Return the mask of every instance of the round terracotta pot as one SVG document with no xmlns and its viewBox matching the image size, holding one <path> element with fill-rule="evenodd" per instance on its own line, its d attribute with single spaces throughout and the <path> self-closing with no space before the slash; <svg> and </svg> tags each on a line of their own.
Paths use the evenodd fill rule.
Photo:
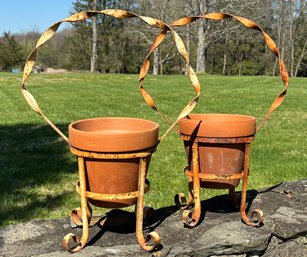
<svg viewBox="0 0 307 257">
<path fill-rule="evenodd" d="M 156 122 L 141 119 L 131 118 L 109 117 L 111 118 L 96 118 L 76 121 L 69 125 L 69 136 L 70 144 L 75 148 L 85 151 L 103 153 L 129 153 L 142 151 L 156 146 L 158 142 L 159 126 Z M 97 193 L 114 194 L 133 192 L 138 190 L 139 158 L 123 159 L 94 159 L 86 158 L 85 161 L 86 166 L 87 186 L 88 191 Z M 90 203 L 94 205 L 106 208 L 119 208 L 135 204 L 136 199 L 105 201 L 98 201 L 89 199 Z M 148 156 L 148 168 L 151 156 Z"/>
<path fill-rule="evenodd" d="M 194 137 L 205 138 L 236 138 L 253 136 L 256 131 L 256 121 L 255 117 L 243 115 L 229 114 L 190 114 L 189 116 L 179 121 L 179 129 L 181 134 Z M 244 167 L 245 143 L 235 144 L 211 143 L 199 143 L 199 156 L 200 172 L 209 174 L 222 175 L 231 175 L 241 173 Z M 201 187 L 220 189 L 225 189 L 235 187 L 239 184 L 240 180 L 238 178 L 233 180 L 217 180 L 213 181 L 201 180 Z M 191 167 L 192 151 L 192 147 L 193 140 L 189 141 L 184 141 L 184 144 L 188 160 L 189 167 Z"/>
</svg>

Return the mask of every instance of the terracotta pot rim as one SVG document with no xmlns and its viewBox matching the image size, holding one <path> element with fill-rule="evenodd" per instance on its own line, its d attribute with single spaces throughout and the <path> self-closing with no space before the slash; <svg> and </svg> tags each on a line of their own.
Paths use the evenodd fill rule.
<svg viewBox="0 0 307 257">
<path fill-rule="evenodd" d="M 194 135 L 200 137 L 216 137 L 220 138 L 233 137 L 240 137 L 253 136 L 256 132 L 256 118 L 253 116 L 237 114 L 210 113 L 212 114 L 190 114 L 184 118 L 179 121 L 179 130 L 181 134 L 188 135 Z"/>
<path fill-rule="evenodd" d="M 215 123 L 219 123 L 227 121 L 244 122 L 249 122 L 256 119 L 254 116 L 241 114 L 237 114 L 219 113 L 197 113 L 193 114 L 190 114 L 184 118 L 183 119 L 191 120 L 196 121 L 200 120 L 203 121 L 203 119 L 192 118 L 198 116 L 211 117 L 226 118 L 226 120 L 214 120 L 216 121 L 210 120 L 206 122 Z M 243 119 L 231 119 L 236 117 L 239 118 L 245 118 Z M 190 117 L 191 119 L 188 118 Z"/>
<path fill-rule="evenodd" d="M 148 120 L 139 118 L 125 117 L 93 117 L 95 118 L 91 118 L 73 121 L 73 122 L 69 124 L 69 130 L 73 130 L 75 132 L 90 135 L 100 136 L 98 135 L 104 136 L 108 136 L 104 134 L 99 132 L 95 132 L 83 130 L 75 128 L 75 125 L 82 123 L 82 122 L 93 121 L 98 120 L 96 121 L 106 120 L 104 121 L 111 120 L 128 120 L 132 121 L 132 120 L 144 122 L 150 124 L 154 125 L 153 126 L 152 128 L 145 130 L 140 130 L 130 131 L 129 129 L 129 134 L 137 135 L 138 134 L 143 134 L 141 133 L 152 131 L 158 128 L 159 128 L 159 124 L 153 121 Z"/>
<path fill-rule="evenodd" d="M 69 125 L 69 141 L 72 146 L 78 149 L 94 152 L 110 152 L 114 153 L 119 152 L 132 152 L 147 149 L 156 146 L 158 142 L 159 124 L 149 120 L 137 118 L 123 117 L 99 117 L 97 118 L 92 118 L 75 121 Z"/>
</svg>

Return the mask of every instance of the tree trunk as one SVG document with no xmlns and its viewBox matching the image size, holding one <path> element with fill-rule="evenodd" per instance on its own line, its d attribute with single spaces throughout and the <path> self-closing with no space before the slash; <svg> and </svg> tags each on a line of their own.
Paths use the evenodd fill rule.
<svg viewBox="0 0 307 257">
<path fill-rule="evenodd" d="M 205 73 L 205 36 L 204 27 L 204 23 L 205 22 L 201 21 L 197 29 L 197 40 L 198 38 L 197 47 L 197 63 L 196 72 L 199 73 Z"/>
<path fill-rule="evenodd" d="M 265 76 L 268 76 L 268 66 L 267 59 L 265 59 Z M 266 55 L 268 51 L 268 47 L 266 43 L 265 45 L 265 53 Z"/>
<path fill-rule="evenodd" d="M 186 48 L 189 55 L 190 57 L 190 25 L 187 25 L 187 29 L 186 40 Z M 189 66 L 186 62 L 185 69 L 185 75 L 188 75 L 189 71 Z"/>
<path fill-rule="evenodd" d="M 226 75 L 227 60 L 228 40 L 228 34 L 227 32 L 226 37 L 224 50 L 223 63 L 223 67 L 222 74 L 225 75 Z"/>
<path fill-rule="evenodd" d="M 293 5 L 292 1 L 294 0 L 289 1 L 290 4 L 288 8 L 289 8 L 289 18 L 288 16 L 289 22 L 289 27 L 288 31 L 289 35 L 290 53 L 290 76 L 293 77 L 294 75 L 294 30 L 293 32 L 294 28 L 293 20 L 294 18 Z"/>
<path fill-rule="evenodd" d="M 277 27 L 278 31 L 278 42 L 277 44 L 280 49 L 281 45 L 281 38 L 283 22 L 282 21 L 282 8 L 283 7 L 279 6 L 280 9 L 278 13 L 276 14 L 279 16 L 278 19 Z M 272 75 L 274 76 L 276 75 L 276 71 L 278 62 L 278 59 L 276 58 L 274 63 Z"/>
<path fill-rule="evenodd" d="M 158 55 L 159 58 L 157 58 L 161 61 L 159 62 L 160 64 L 160 75 L 163 75 L 163 60 L 161 54 L 160 56 Z"/>
<path fill-rule="evenodd" d="M 97 61 L 98 57 L 97 52 L 97 19 L 95 15 L 92 19 L 92 46 L 91 57 L 90 68 L 90 72 L 96 72 L 97 70 Z M 92 7 L 93 10 L 96 10 L 97 0 L 93 0 Z"/>
<path fill-rule="evenodd" d="M 301 54 L 296 65 L 294 76 L 296 77 L 300 66 L 302 61 L 305 54 L 306 49 L 307 45 L 307 38 L 306 38 L 303 48 L 301 52 Z"/>
<path fill-rule="evenodd" d="M 227 59 L 227 54 L 225 51 L 223 59 L 223 67 L 222 74 L 225 75 L 226 75 L 226 71 Z"/>
<path fill-rule="evenodd" d="M 156 50 L 155 48 L 153 59 L 153 75 L 158 75 L 159 65 L 159 52 L 158 47 Z"/>
</svg>

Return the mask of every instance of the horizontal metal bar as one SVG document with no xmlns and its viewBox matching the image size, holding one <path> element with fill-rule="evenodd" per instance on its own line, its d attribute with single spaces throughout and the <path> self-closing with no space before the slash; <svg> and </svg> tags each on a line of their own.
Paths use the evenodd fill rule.
<svg viewBox="0 0 307 257">
<path fill-rule="evenodd" d="M 156 149 L 155 147 L 142 152 L 122 153 L 102 153 L 90 152 L 77 149 L 73 147 L 70 148 L 70 149 L 72 153 L 78 156 L 87 158 L 100 159 L 126 159 L 137 158 L 146 157 L 152 154 Z"/>
<path fill-rule="evenodd" d="M 126 193 L 110 194 L 98 193 L 87 191 L 86 190 L 85 195 L 86 197 L 94 200 L 98 200 L 102 201 L 107 200 L 123 200 L 137 198 L 139 195 L 139 191 L 130 192 Z M 150 191 L 150 182 L 146 179 L 145 185 L 146 184 L 144 193 L 148 193 L 146 192 Z M 80 194 L 80 191 L 79 182 L 78 180 L 76 187 L 76 191 Z"/>
<path fill-rule="evenodd" d="M 139 196 L 139 192 L 138 191 L 126 193 L 114 194 L 109 194 L 97 193 L 86 191 L 85 194 L 86 197 L 95 200 L 101 200 L 99 201 L 108 200 L 123 200 L 136 198 Z"/>
<path fill-rule="evenodd" d="M 200 171 L 199 175 L 199 178 L 202 180 L 224 180 L 241 179 L 243 176 L 243 170 L 241 173 L 229 175 L 210 174 L 202 173 Z M 185 170 L 185 175 L 192 177 L 193 177 L 193 172 L 188 170 Z"/>
<path fill-rule="evenodd" d="M 197 142 L 202 143 L 223 144 L 233 144 L 246 143 L 250 143 L 254 141 L 254 137 L 253 136 L 249 137 L 228 138 L 206 137 L 198 137 L 185 135 L 181 134 L 181 139 L 185 141 Z"/>
</svg>

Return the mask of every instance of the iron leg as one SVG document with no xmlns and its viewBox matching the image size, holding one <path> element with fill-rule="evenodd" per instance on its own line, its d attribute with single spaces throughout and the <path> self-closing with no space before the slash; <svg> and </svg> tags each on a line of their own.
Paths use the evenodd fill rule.
<svg viewBox="0 0 307 257">
<path fill-rule="evenodd" d="M 261 226 L 263 222 L 264 216 L 263 212 L 259 209 L 255 209 L 251 214 L 250 217 L 247 216 L 246 211 L 246 198 L 249 170 L 249 163 L 250 149 L 250 145 L 248 142 L 246 145 L 245 152 L 244 169 L 243 180 L 241 197 L 241 201 L 240 210 L 241 216 L 245 224 L 252 226 Z"/>
<path fill-rule="evenodd" d="M 68 251 L 73 252 L 77 252 L 84 248 L 87 242 L 89 235 L 88 207 L 88 201 L 85 195 L 86 191 L 86 187 L 85 166 L 85 162 L 83 157 L 78 157 L 79 176 L 80 182 L 80 190 L 81 206 L 82 228 L 82 236 L 80 241 L 77 236 L 72 233 L 67 234 L 64 238 L 63 241 L 63 245 Z M 77 245 L 73 246 L 74 247 L 69 247 L 69 241 L 72 239 Z"/>
<path fill-rule="evenodd" d="M 146 238 L 144 238 L 143 231 L 144 205 L 145 183 L 146 169 L 147 161 L 146 157 L 141 157 L 140 160 L 140 167 L 139 172 L 138 187 L 139 195 L 137 199 L 136 208 L 136 236 L 137 240 L 142 248 L 147 251 L 151 251 L 155 249 L 160 243 L 160 238 L 157 232 L 153 231 L 148 234 Z"/>
<path fill-rule="evenodd" d="M 200 172 L 199 163 L 199 147 L 197 142 L 194 142 L 192 146 L 192 164 L 193 180 L 192 178 L 193 185 L 193 189 L 192 191 L 190 186 L 190 202 L 192 198 L 194 202 L 194 209 L 184 210 L 182 216 L 183 223 L 188 227 L 195 227 L 198 223 L 200 219 L 201 213 L 201 204 L 200 189 L 200 185 L 199 170 Z"/>
<path fill-rule="evenodd" d="M 184 193 L 179 193 L 175 195 L 174 200 L 175 203 L 177 207 L 181 208 L 183 210 L 190 209 L 194 204 L 193 184 L 193 178 L 189 176 L 188 177 L 189 195 L 189 197 L 188 202 Z M 188 168 L 187 166 L 186 170 Z"/>
</svg>

